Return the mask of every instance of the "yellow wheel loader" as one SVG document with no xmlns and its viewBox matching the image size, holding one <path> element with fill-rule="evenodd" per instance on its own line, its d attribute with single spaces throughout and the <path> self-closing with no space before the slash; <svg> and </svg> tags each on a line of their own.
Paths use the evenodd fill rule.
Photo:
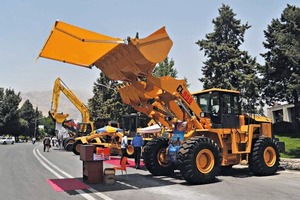
<svg viewBox="0 0 300 200">
<path fill-rule="evenodd" d="M 279 164 L 279 152 L 278 143 L 273 137 L 271 127 L 271 121 L 265 117 L 252 114 L 245 114 L 241 113 L 239 92 L 237 91 L 214 88 L 190 94 L 184 80 L 178 80 L 168 76 L 159 78 L 152 76 L 154 66 L 165 59 L 172 46 L 172 41 L 169 37 L 164 27 L 144 38 L 137 37 L 133 38 L 129 37 L 124 40 L 100 34 L 65 23 L 57 21 L 39 56 L 89 68 L 93 66 L 97 67 L 108 77 L 112 80 L 122 81 L 124 83 L 118 89 L 124 103 L 130 105 L 138 111 L 145 114 L 154 120 L 164 129 L 170 130 L 168 137 L 158 137 L 147 143 L 144 152 L 144 162 L 147 169 L 154 175 L 166 175 L 174 173 L 174 169 L 179 169 L 183 178 L 190 184 L 199 184 L 212 182 L 220 172 L 221 168 L 227 168 L 240 163 L 248 163 L 251 171 L 256 175 L 271 175 L 277 172 Z"/>
</svg>

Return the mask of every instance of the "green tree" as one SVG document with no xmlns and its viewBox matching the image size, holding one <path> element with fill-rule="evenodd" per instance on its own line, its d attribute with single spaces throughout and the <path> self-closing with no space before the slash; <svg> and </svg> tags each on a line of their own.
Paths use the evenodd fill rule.
<svg viewBox="0 0 300 200">
<path fill-rule="evenodd" d="M 212 87 L 235 90 L 239 90 L 244 100 L 243 106 L 244 110 L 248 112 L 253 110 L 253 106 L 259 96 L 260 79 L 257 76 L 257 64 L 256 59 L 249 56 L 247 51 L 242 51 L 240 47 L 244 41 L 244 37 L 245 31 L 251 27 L 248 23 L 241 25 L 241 21 L 236 19 L 236 15 L 228 5 L 223 4 L 221 8 L 219 8 L 219 16 L 212 20 L 214 27 L 214 31 L 205 35 L 206 39 L 199 40 L 195 43 L 200 47 L 200 51 L 204 50 L 204 55 L 208 58 L 204 63 L 202 70 L 204 76 L 198 80 L 204 83 L 203 84 L 204 89 L 213 88 Z"/>
<path fill-rule="evenodd" d="M 268 105 L 272 105 L 276 102 L 281 101 L 281 102 L 286 101 L 295 105 L 293 121 L 299 123 L 299 117 L 300 107 L 299 103 L 300 87 L 300 8 L 292 5 L 287 5 L 280 17 L 280 19 L 273 19 L 264 32 L 266 40 L 263 44 L 268 51 L 261 54 L 265 60 L 265 65 L 260 67 L 260 73 L 262 74 L 263 86 L 263 97 Z"/>
<path fill-rule="evenodd" d="M 3 110 L 4 106 L 3 99 L 4 101 L 4 88 L 0 88 L 0 134 L 2 129 L 3 129 L 4 123 L 4 114 Z"/>
<path fill-rule="evenodd" d="M 116 90 L 116 88 L 119 83 L 116 81 L 112 81 L 101 72 L 99 77 L 94 84 L 93 88 L 93 92 L 94 94 L 92 98 L 88 100 L 88 106 L 90 113 L 91 119 L 94 121 L 98 121 L 104 119 L 111 120 L 115 120 L 119 122 L 121 122 L 122 116 L 124 114 L 128 114 L 130 110 L 129 106 L 123 104 L 122 100 L 120 96 Z"/>
<path fill-rule="evenodd" d="M 21 107 L 19 111 L 20 112 L 20 116 L 22 120 L 21 126 L 22 134 L 26 136 L 33 136 L 34 132 L 35 124 L 36 114 L 35 116 L 35 111 L 32 104 L 29 100 L 26 100 Z"/>
<path fill-rule="evenodd" d="M 174 78 L 177 78 L 178 71 L 174 67 L 175 63 L 173 59 L 169 60 L 169 59 L 167 56 L 164 61 L 161 62 L 157 65 L 155 67 L 152 74 L 153 74 L 153 76 L 157 77 L 170 76 Z M 188 81 L 186 77 L 184 77 L 185 82 L 186 80 L 187 87 L 189 87 Z"/>
<path fill-rule="evenodd" d="M 166 75 L 173 77 L 173 78 L 177 78 L 177 74 L 178 74 L 177 70 L 174 68 L 173 68 L 175 63 L 173 59 L 170 60 L 170 62 L 168 57 L 162 62 L 161 62 L 155 67 L 153 71 L 153 75 L 157 77 L 168 76 Z"/>
<path fill-rule="evenodd" d="M 46 134 L 46 133 L 52 136 L 55 136 L 55 125 L 51 117 L 47 116 L 48 117 L 45 117 L 44 116 L 38 120 L 38 125 L 43 125 L 44 127 L 44 131 L 39 131 L 40 136 L 38 137 L 43 138 L 41 137 L 45 136 L 40 134 Z"/>
<path fill-rule="evenodd" d="M 13 89 L 5 89 L 4 91 L 3 87 L 1 90 L 0 88 L 0 102 L 1 100 L 0 107 L 0 133 L 5 134 L 9 134 L 18 137 L 20 134 L 19 130 L 20 128 L 20 119 L 18 107 L 21 100 L 20 93 L 16 94 Z"/>
</svg>

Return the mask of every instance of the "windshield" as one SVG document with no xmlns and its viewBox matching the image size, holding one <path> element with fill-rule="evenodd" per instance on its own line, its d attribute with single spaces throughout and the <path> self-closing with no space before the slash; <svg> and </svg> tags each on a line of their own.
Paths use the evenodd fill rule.
<svg viewBox="0 0 300 200">
<path fill-rule="evenodd" d="M 195 97 L 198 104 L 203 112 L 209 112 L 209 95 L 207 92 L 206 94 L 202 94 L 198 95 Z"/>
</svg>

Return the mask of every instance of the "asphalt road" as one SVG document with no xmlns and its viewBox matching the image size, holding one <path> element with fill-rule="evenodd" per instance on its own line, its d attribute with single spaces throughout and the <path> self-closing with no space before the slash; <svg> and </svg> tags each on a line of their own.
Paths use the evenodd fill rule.
<svg viewBox="0 0 300 200">
<path fill-rule="evenodd" d="M 79 156 L 75 156 L 72 152 L 68 152 L 54 148 L 51 148 L 50 152 L 43 152 L 41 142 L 34 145 L 30 143 L 19 143 L 12 145 L 0 145 L 0 170 L 1 174 L 0 179 L 0 198 L 7 200 L 45 200 L 76 199 L 81 200 L 86 199 L 90 200 L 94 199 L 117 200 L 149 200 L 200 199 L 210 200 L 255 199 L 265 199 L 300 200 L 300 171 L 279 171 L 275 176 L 260 177 L 252 176 L 247 167 L 241 166 L 234 167 L 232 170 L 219 176 L 217 181 L 213 183 L 204 185 L 188 185 L 178 174 L 173 177 L 152 177 L 147 170 L 137 170 L 134 168 L 128 168 L 128 178 L 119 172 L 116 177 L 117 181 L 114 185 L 96 184 L 88 184 L 82 180 L 82 161 L 79 160 Z M 51 186 L 50 182 L 55 180 L 78 180 L 84 183 L 88 188 L 83 189 L 59 191 Z M 113 166 L 105 163 L 104 168 Z"/>
</svg>

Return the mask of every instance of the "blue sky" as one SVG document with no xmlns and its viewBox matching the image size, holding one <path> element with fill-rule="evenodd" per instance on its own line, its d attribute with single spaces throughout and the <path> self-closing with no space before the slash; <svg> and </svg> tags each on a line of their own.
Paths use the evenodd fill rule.
<svg viewBox="0 0 300 200">
<path fill-rule="evenodd" d="M 252 57 L 257 57 L 258 62 L 263 63 L 262 58 L 258 55 L 266 50 L 261 46 L 264 39 L 263 31 L 273 18 L 279 18 L 287 4 L 300 6 L 300 0 L 250 0 L 210 0 L 190 0 L 185 1 L 173 0 L 129 0 L 125 1 L 117 0 L 16 0 L 1 0 L 0 27 L 0 87 L 13 89 L 17 92 L 40 91 L 52 90 L 54 80 L 59 76 L 72 90 L 84 90 L 92 94 L 92 87 L 100 72 L 98 68 L 88 69 L 41 58 L 35 63 L 35 60 L 46 40 L 54 23 L 57 19 L 76 26 L 114 37 L 125 38 L 129 36 L 134 37 L 137 31 L 140 37 L 145 37 L 159 28 L 165 26 L 174 44 L 168 56 L 175 61 L 175 67 L 178 72 L 178 78 L 186 77 L 191 85 L 191 92 L 203 89 L 198 79 L 201 75 L 201 67 L 205 59 L 203 53 L 195 43 L 198 39 L 204 39 L 205 35 L 213 31 L 212 19 L 218 17 L 218 9 L 223 3 L 231 7 L 243 24 L 247 22 L 252 26 L 246 33 L 242 49 L 247 50 Z"/>
</svg>

